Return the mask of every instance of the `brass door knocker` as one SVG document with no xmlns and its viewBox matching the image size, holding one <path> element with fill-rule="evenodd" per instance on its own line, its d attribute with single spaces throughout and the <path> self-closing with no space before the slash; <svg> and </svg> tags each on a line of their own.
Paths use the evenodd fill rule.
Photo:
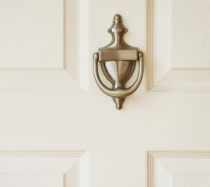
<svg viewBox="0 0 210 187">
<path fill-rule="evenodd" d="M 111 27 L 108 31 L 112 36 L 112 40 L 110 44 L 102 48 L 99 48 L 99 53 L 94 53 L 93 58 L 93 66 L 94 76 L 97 83 L 100 89 L 106 94 L 112 98 L 116 105 L 116 109 L 121 109 L 124 102 L 127 96 L 131 95 L 139 86 L 141 82 L 143 75 L 143 53 L 138 50 L 138 48 L 130 46 L 126 44 L 123 38 L 124 34 L 129 30 L 124 27 L 121 16 L 117 14 L 114 17 L 113 23 Z M 128 88 L 125 87 L 125 85 L 132 75 L 135 69 L 137 60 L 139 63 L 139 71 L 138 76 L 136 80 L 133 85 Z M 98 64 L 100 61 L 102 71 L 107 79 L 112 84 L 112 88 L 109 88 L 103 84 L 99 76 L 98 69 Z"/>
</svg>

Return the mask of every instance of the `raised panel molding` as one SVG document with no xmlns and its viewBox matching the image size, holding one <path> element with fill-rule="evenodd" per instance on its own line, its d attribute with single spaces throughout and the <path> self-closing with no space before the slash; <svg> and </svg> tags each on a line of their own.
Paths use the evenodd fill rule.
<svg viewBox="0 0 210 187">
<path fill-rule="evenodd" d="M 88 168 L 89 160 L 87 151 L 0 151 L 0 186 L 9 187 L 17 186 L 18 187 L 26 186 L 37 187 L 43 187 L 47 186 L 58 187 L 88 187 L 89 174 Z"/>
<path fill-rule="evenodd" d="M 148 152 L 148 187 L 194 187 L 198 186 L 207 187 L 209 186 L 210 178 L 210 152 L 175 152 L 170 151 L 166 152 Z"/>
<path fill-rule="evenodd" d="M 63 1 L 59 0 L 54 1 L 48 0 L 40 0 L 32 1 L 34 0 L 22 1 L 18 0 L 14 1 L 6 1 L 2 0 L 4 1 L 0 1 L 1 12 L 0 19 L 1 26 L 0 33 L 0 49 L 1 53 L 0 58 L 0 67 L 4 69 L 21 69 L 23 68 L 28 69 L 32 68 L 41 69 L 55 69 L 63 68 L 63 32 Z"/>
<path fill-rule="evenodd" d="M 193 1 L 189 0 L 184 1 L 180 0 L 177 1 L 173 0 L 148 0 L 148 52 L 147 56 L 148 70 L 148 89 L 152 91 L 210 91 L 210 56 L 208 50 L 210 46 L 210 16 L 208 13 L 210 10 L 210 5 L 204 1 L 194 0 Z M 201 23 L 200 20 L 204 20 Z"/>
<path fill-rule="evenodd" d="M 1 42 L 0 46 L 5 52 L 1 54 L 0 63 L 0 91 L 60 91 L 81 92 L 89 90 L 89 65 L 88 61 L 90 56 L 88 50 L 89 45 L 88 40 L 88 33 L 84 31 L 88 29 L 88 22 L 87 1 L 83 0 L 57 0 L 54 2 L 47 0 L 38 1 L 34 2 L 33 0 L 27 1 L 20 1 L 14 0 L 14 2 L 10 1 L 3 1 L 1 7 L 3 12 L 0 17 L 1 26 L 0 27 L 3 39 L 0 38 Z M 24 27 L 24 23 L 27 26 L 29 22 L 33 26 Z M 9 47 L 11 42 L 14 43 L 13 48 Z M 10 14 L 14 16 L 9 17 L 5 14 Z M 20 6 L 15 6 L 14 3 L 18 4 Z M 21 49 L 21 54 L 17 51 Z M 10 20 L 12 24 L 8 24 Z M 16 46 L 20 45 L 20 49 Z"/>
</svg>

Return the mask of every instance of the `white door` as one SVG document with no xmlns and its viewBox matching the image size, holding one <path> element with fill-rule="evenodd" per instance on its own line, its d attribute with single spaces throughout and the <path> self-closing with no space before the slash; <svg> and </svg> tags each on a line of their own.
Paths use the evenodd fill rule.
<svg viewBox="0 0 210 187">
<path fill-rule="evenodd" d="M 0 187 L 107 187 L 210 187 L 210 182 L 210 70 L 210 0 L 63 0 L 0 0 L 0 151 Z M 126 99 L 122 110 L 116 110 L 112 99 L 101 92 L 95 82 L 92 71 L 92 54 L 110 42 L 111 38 L 107 30 L 111 25 L 114 14 L 121 14 L 125 25 L 129 30 L 124 39 L 128 44 L 138 47 L 144 54 L 145 67 L 143 80 L 138 90 Z"/>
</svg>

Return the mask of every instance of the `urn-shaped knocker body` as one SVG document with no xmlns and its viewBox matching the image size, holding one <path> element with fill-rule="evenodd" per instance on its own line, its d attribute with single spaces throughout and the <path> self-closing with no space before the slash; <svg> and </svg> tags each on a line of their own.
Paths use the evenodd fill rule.
<svg viewBox="0 0 210 187">
<path fill-rule="evenodd" d="M 94 76 L 97 83 L 99 87 L 103 92 L 109 96 L 111 96 L 116 105 L 116 109 L 121 109 L 124 102 L 127 96 L 131 95 L 139 86 L 141 82 L 143 75 L 143 54 L 135 47 L 130 46 L 126 44 L 123 38 L 124 35 L 128 30 L 124 27 L 121 16 L 117 14 L 114 16 L 113 23 L 111 27 L 108 31 L 112 36 L 112 40 L 110 44 L 102 48 L 99 48 L 98 53 L 94 53 L 93 58 L 93 62 Z M 126 89 L 126 84 L 133 74 L 134 70 L 135 70 L 137 61 L 139 62 L 139 71 L 138 76 L 136 80 L 133 85 Z M 112 88 L 109 88 L 103 84 L 100 78 L 98 71 L 98 64 L 100 63 L 103 74 L 112 85 Z"/>
</svg>

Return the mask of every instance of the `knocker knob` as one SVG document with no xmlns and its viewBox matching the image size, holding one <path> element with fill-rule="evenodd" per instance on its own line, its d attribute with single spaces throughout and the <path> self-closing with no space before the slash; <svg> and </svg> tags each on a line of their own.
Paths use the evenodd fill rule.
<svg viewBox="0 0 210 187">
<path fill-rule="evenodd" d="M 122 19 L 121 15 L 117 14 L 114 16 L 113 22 L 116 24 L 122 23 Z"/>
<path fill-rule="evenodd" d="M 125 42 L 123 38 L 124 34 L 128 31 L 123 24 L 121 15 L 116 14 L 113 19 L 113 23 L 108 32 L 112 35 L 112 39 L 111 43 L 107 46 L 99 49 L 99 53 L 95 53 L 93 57 L 94 66 L 94 73 L 95 79 L 99 87 L 103 92 L 109 96 L 111 96 L 116 105 L 116 109 L 121 109 L 124 102 L 127 96 L 131 95 L 139 86 L 141 82 L 143 75 L 143 56 L 141 52 L 139 52 L 138 48 L 130 46 Z M 136 61 L 139 61 L 139 73 L 137 79 L 133 85 L 127 89 L 125 85 L 132 76 L 136 66 Z M 100 61 L 102 71 L 108 81 L 112 83 L 112 88 L 109 88 L 104 85 L 101 80 L 98 71 L 98 64 Z"/>
</svg>

